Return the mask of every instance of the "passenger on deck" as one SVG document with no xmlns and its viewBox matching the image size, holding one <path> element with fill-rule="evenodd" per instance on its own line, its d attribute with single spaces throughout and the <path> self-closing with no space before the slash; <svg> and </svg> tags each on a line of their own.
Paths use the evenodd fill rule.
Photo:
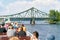
<svg viewBox="0 0 60 40">
<path fill-rule="evenodd" d="M 16 21 L 13 25 L 13 26 L 15 29 L 18 28 L 18 23 Z"/>
<path fill-rule="evenodd" d="M 15 36 L 16 31 L 14 30 L 12 26 L 9 26 L 8 30 L 7 31 L 7 36 L 10 37 Z"/>
<path fill-rule="evenodd" d="M 0 26 L 0 33 L 6 33 L 7 32 L 5 28 L 2 26 Z"/>
<path fill-rule="evenodd" d="M 4 26 L 7 31 L 8 29 L 9 25 L 10 27 L 11 22 L 10 21 L 6 21 Z"/>
<path fill-rule="evenodd" d="M 21 23 L 21 27 L 23 27 L 23 31 L 27 32 L 26 31 L 26 28 L 23 23 L 22 25 Z"/>
<path fill-rule="evenodd" d="M 6 25 L 4 24 L 6 23 L 2 22 L 2 26 Z"/>
<path fill-rule="evenodd" d="M 38 40 L 39 35 L 37 31 L 33 32 L 33 34 L 31 38 L 31 40 Z M 40 39 L 39 38 L 39 40 L 40 40 Z"/>
<path fill-rule="evenodd" d="M 48 34 L 46 40 L 55 40 L 55 36 L 51 34 Z"/>
<path fill-rule="evenodd" d="M 20 33 L 19 31 L 17 35 L 20 36 L 26 36 L 26 32 L 24 30 L 23 32 L 23 27 L 21 27 L 20 31 L 21 29 Z"/>
<path fill-rule="evenodd" d="M 5 23 L 4 27 L 7 31 L 8 29 L 8 28 L 10 25 L 10 23 Z"/>
<path fill-rule="evenodd" d="M 9 40 L 19 40 L 19 38 L 17 37 L 13 37 L 9 38 Z"/>
<path fill-rule="evenodd" d="M 20 32 L 21 31 L 21 27 L 20 26 L 17 30 L 17 32 Z"/>
</svg>

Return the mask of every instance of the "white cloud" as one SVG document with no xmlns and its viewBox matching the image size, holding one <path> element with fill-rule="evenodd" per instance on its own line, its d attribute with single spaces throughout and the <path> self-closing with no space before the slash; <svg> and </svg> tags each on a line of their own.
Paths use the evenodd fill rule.
<svg viewBox="0 0 60 40">
<path fill-rule="evenodd" d="M 30 2 L 26 1 L 16 1 L 7 5 L 6 8 L 6 9 L 8 9 L 1 13 L 9 14 L 13 14 L 18 13 L 22 11 L 26 10 L 32 7 L 34 7 L 45 12 L 47 12 L 51 9 L 54 9 L 59 10 L 60 8 L 60 2 L 56 0 L 34 0 Z"/>
<path fill-rule="evenodd" d="M 2 2 L 0 2 L 0 6 L 4 7 L 2 6 L 4 6 Z"/>
<path fill-rule="evenodd" d="M 33 6 L 31 2 L 25 2 L 27 1 L 20 2 L 22 1 L 19 1 L 12 3 L 7 6 L 7 8 L 10 12 L 12 15 L 12 13 L 16 13 L 24 11 L 32 7 Z"/>
<path fill-rule="evenodd" d="M 7 13 L 8 15 L 8 11 L 4 4 L 1 2 L 0 3 L 0 9 L 1 7 L 0 11 L 0 15 L 3 15 Z M 1 11 L 2 9 L 3 11 Z M 3 10 L 3 9 L 4 9 L 5 10 Z"/>
<path fill-rule="evenodd" d="M 0 15 L 9 15 L 9 10 L 4 10 L 6 11 L 0 12 Z"/>
<path fill-rule="evenodd" d="M 52 9 L 59 10 L 60 8 L 60 4 L 59 6 L 60 2 L 56 0 L 36 0 L 33 2 L 35 7 L 44 11 L 44 10 L 48 12 L 51 8 Z"/>
</svg>

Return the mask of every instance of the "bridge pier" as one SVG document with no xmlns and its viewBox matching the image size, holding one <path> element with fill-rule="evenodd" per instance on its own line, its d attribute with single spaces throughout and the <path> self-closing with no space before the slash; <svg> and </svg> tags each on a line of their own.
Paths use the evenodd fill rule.
<svg viewBox="0 0 60 40">
<path fill-rule="evenodd" d="M 34 25 L 35 23 L 35 19 L 31 19 L 30 22 L 30 24 Z"/>
</svg>

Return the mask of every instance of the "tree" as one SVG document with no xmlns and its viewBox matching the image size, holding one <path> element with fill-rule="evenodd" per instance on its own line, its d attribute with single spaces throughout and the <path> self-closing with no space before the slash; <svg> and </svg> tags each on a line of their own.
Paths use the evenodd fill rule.
<svg viewBox="0 0 60 40">
<path fill-rule="evenodd" d="M 49 19 L 50 17 L 49 23 L 56 23 L 60 21 L 60 12 L 54 10 L 50 10 Z"/>
<path fill-rule="evenodd" d="M 49 19 L 50 17 L 49 23 L 55 23 L 56 17 L 55 10 L 50 10 Z"/>
</svg>

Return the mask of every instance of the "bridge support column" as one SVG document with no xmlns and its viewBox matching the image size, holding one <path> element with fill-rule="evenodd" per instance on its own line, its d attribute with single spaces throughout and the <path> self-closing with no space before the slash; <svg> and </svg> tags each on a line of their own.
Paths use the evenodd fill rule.
<svg viewBox="0 0 60 40">
<path fill-rule="evenodd" d="M 35 23 L 35 19 L 34 18 L 30 20 L 30 24 L 34 25 Z"/>
</svg>

